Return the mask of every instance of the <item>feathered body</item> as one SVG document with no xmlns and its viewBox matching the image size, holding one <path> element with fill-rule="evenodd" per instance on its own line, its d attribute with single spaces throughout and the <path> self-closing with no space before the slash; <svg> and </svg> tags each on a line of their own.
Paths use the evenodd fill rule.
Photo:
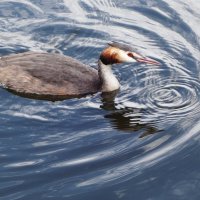
<svg viewBox="0 0 200 200">
<path fill-rule="evenodd" d="M 120 84 L 112 71 L 112 65 L 125 62 L 142 62 L 152 64 L 159 64 L 157 61 L 144 57 L 132 51 L 127 45 L 123 45 L 119 43 L 111 43 L 107 48 L 102 51 L 98 63 L 98 70 L 95 69 L 82 63 L 77 60 L 70 57 L 57 54 L 47 53 L 28 52 L 24 53 L 14 54 L 7 56 L 1 57 L 0 62 L 0 84 L 9 90 L 23 96 L 30 96 L 34 98 L 34 94 L 40 98 L 49 97 L 55 97 L 54 99 L 78 96 L 95 93 L 99 91 L 106 92 L 110 92 L 119 89 Z"/>
</svg>

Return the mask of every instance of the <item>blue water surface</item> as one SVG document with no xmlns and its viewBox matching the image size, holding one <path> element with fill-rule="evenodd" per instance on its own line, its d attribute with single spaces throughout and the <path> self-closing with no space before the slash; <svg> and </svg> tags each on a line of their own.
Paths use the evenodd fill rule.
<svg viewBox="0 0 200 200">
<path fill-rule="evenodd" d="M 53 102 L 49 101 L 30 99 L 18 96 L 0 88 L 0 183 L 0 200 L 90 200 L 114 200 L 118 199 L 127 200 L 179 200 L 200 200 L 200 113 L 200 52 L 200 6 L 198 1 L 147 0 L 12 0 L 0 0 L 0 56 L 29 51 L 53 52 L 74 57 L 84 63 L 96 68 L 99 55 L 109 41 L 119 41 L 124 42 L 137 49 L 143 54 L 162 62 L 159 67 L 147 65 L 128 64 L 112 67 L 121 83 L 121 89 L 115 97 L 103 96 L 99 93 L 85 97 Z"/>
</svg>

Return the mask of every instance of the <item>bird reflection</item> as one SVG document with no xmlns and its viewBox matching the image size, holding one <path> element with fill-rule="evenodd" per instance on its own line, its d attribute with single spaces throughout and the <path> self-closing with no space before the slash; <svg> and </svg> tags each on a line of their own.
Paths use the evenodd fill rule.
<svg viewBox="0 0 200 200">
<path fill-rule="evenodd" d="M 102 108 L 107 111 L 109 111 L 109 113 L 104 116 L 105 118 L 109 119 L 111 123 L 113 128 L 124 131 L 132 131 L 134 132 L 139 131 L 143 133 L 138 137 L 142 138 L 149 135 L 156 133 L 160 131 L 154 125 L 146 123 L 141 123 L 141 118 L 144 114 L 144 109 L 135 108 L 131 107 L 124 107 L 124 106 L 120 108 L 120 104 L 115 102 L 115 98 L 118 92 L 119 91 L 114 91 L 112 92 L 106 93 L 102 93 L 101 95 L 102 99 L 102 103 L 101 108 Z"/>
</svg>

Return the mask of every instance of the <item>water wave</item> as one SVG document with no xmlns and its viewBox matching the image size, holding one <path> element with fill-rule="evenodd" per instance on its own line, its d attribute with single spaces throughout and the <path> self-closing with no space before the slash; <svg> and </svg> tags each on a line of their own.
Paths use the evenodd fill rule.
<svg viewBox="0 0 200 200">
<path fill-rule="evenodd" d="M 148 192 L 148 187 L 144 180 L 143 173 L 149 175 L 163 166 L 167 169 L 171 167 L 170 163 L 178 159 L 178 154 L 182 153 L 182 157 L 188 155 L 184 150 L 190 148 L 198 138 L 199 131 L 200 89 L 199 80 L 200 76 L 199 67 L 200 61 L 199 52 L 200 48 L 199 37 L 199 10 L 195 2 L 143 1 L 118 1 L 66 0 L 61 1 L 57 0 L 43 2 L 39 1 L 3 0 L 0 4 L 0 27 L 1 33 L 0 50 L 1 56 L 29 50 L 55 52 L 74 57 L 96 68 L 99 55 L 108 42 L 115 40 L 125 42 L 137 49 L 143 54 L 156 59 L 162 63 L 159 67 L 144 65 L 119 65 L 112 68 L 120 80 L 121 86 L 119 93 L 104 96 L 99 93 L 80 99 L 74 99 L 58 102 L 39 101 L 27 99 L 13 95 L 2 89 L 0 97 L 1 101 L 0 110 L 1 114 L 0 149 L 0 158 L 2 162 L 0 170 L 2 195 L 4 199 L 27 199 L 42 197 L 63 198 L 77 196 L 83 193 L 89 193 L 117 185 L 123 182 L 125 186 L 129 180 L 139 179 L 141 186 L 145 185 Z M 133 183 L 132 188 L 137 184 Z M 182 166 L 182 170 L 187 169 Z"/>
</svg>

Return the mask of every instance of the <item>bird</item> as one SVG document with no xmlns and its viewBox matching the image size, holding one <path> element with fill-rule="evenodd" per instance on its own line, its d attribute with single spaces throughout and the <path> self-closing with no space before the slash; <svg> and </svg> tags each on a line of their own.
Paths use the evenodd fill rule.
<svg viewBox="0 0 200 200">
<path fill-rule="evenodd" d="M 33 97 L 36 96 L 41 97 L 52 97 L 56 99 L 60 97 L 66 98 L 83 96 L 89 94 L 93 94 L 99 92 L 111 92 L 119 89 L 120 85 L 118 80 L 113 73 L 112 68 L 113 64 L 138 62 L 139 63 L 145 63 L 155 65 L 161 65 L 158 61 L 141 55 L 128 45 L 120 42 L 111 42 L 104 48 L 99 57 L 98 64 L 98 70 L 86 65 L 71 57 L 53 53 L 28 51 L 23 53 L 13 54 L 0 57 L 0 85 L 4 88 L 19 95 L 22 94 Z"/>
</svg>

